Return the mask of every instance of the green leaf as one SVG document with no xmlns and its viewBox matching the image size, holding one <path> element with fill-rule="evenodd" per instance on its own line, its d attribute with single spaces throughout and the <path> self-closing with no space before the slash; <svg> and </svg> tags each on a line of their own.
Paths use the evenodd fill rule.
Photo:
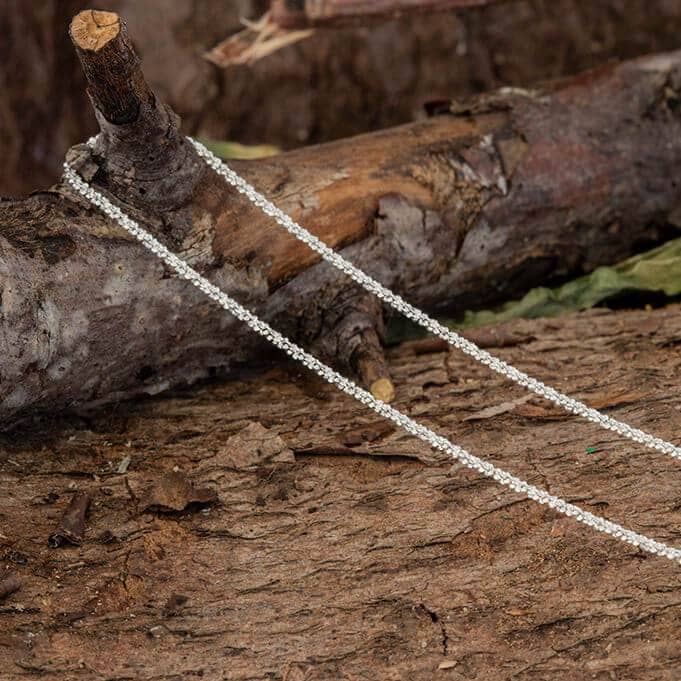
<svg viewBox="0 0 681 681">
<path fill-rule="evenodd" d="M 439 319 L 443 324 L 455 329 L 498 323 L 518 318 L 554 317 L 570 312 L 591 308 L 622 294 L 636 292 L 661 293 L 670 297 L 681 295 L 681 238 L 669 241 L 654 249 L 632 257 L 616 265 L 599 267 L 591 273 L 555 288 L 540 287 L 532 289 L 521 299 L 507 302 L 498 307 L 489 310 L 467 311 L 459 320 Z M 397 316 L 390 319 L 388 327 L 388 342 L 395 343 L 424 336 L 425 332 L 415 324 Z"/>
<path fill-rule="evenodd" d="M 681 238 L 667 242 L 652 250 L 630 258 L 614 266 L 600 267 L 589 274 L 555 288 L 540 287 L 531 290 L 520 300 L 511 301 L 491 310 L 467 311 L 461 320 L 447 322 L 450 326 L 467 327 L 495 323 L 517 318 L 551 317 L 573 311 L 591 308 L 617 295 L 636 291 L 662 293 L 672 297 L 681 294 Z"/>
</svg>

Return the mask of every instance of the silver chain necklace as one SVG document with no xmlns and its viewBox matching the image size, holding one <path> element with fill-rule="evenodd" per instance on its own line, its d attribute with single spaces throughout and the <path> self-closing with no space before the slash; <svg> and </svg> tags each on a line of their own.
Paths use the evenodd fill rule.
<svg viewBox="0 0 681 681">
<path fill-rule="evenodd" d="M 474 455 L 393 407 L 381 401 L 313 356 L 281 334 L 214 285 L 166 247 L 101 193 L 93 188 L 81 178 L 70 164 L 64 163 L 64 177 L 75 191 L 113 220 L 168 266 L 223 308 L 288 355 L 339 389 L 437 450 L 446 453 L 462 464 L 539 503 L 549 507 L 598 531 L 651 553 L 664 557 L 681 564 L 681 550 L 670 546 L 596 515 L 527 482 Z M 518 370 L 445 327 L 392 292 L 347 261 L 271 203 L 235 172 L 197 141 L 187 138 L 208 165 L 264 212 L 322 256 L 327 261 L 395 309 L 460 350 L 501 374 L 570 411 L 628 438 L 681 460 L 681 448 L 609 417 L 563 394 Z M 95 138 L 90 138 L 88 145 L 93 147 Z"/>
</svg>

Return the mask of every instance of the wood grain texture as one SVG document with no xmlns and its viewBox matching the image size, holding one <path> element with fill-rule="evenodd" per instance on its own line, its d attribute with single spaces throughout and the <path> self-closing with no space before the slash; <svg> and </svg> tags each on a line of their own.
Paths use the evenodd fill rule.
<svg viewBox="0 0 681 681">
<path fill-rule="evenodd" d="M 0 662 L 5 678 L 160 678 L 313 680 L 351 679 L 536 681 L 540 679 L 676 681 L 679 672 L 678 621 L 681 614 L 681 576 L 678 567 L 596 534 L 433 455 L 429 449 L 290 365 L 266 373 L 159 399 L 99 411 L 86 419 L 60 419 L 0 439 L 0 567 L 21 579 L 23 589 L 0 603 Z M 455 352 L 431 352 L 424 343 L 403 345 L 390 353 L 389 363 L 399 389 L 397 406 L 497 464 L 591 510 L 677 546 L 681 544 L 678 462 L 631 444 L 537 401 Z M 530 373 L 630 423 L 677 442 L 680 429 L 681 307 L 647 312 L 593 312 L 560 319 L 513 322 L 488 334 L 495 352 Z M 221 503 L 171 515 L 136 510 L 144 489 L 174 470 L 215 491 Z M 94 495 L 83 545 L 52 550 L 45 541 L 74 493 L 87 489 Z M 486 418 L 480 414 L 507 401 L 517 405 Z"/>
<path fill-rule="evenodd" d="M 120 34 L 120 20 L 117 14 L 112 12 L 93 10 L 86 10 L 78 13 L 73 19 L 69 31 L 75 45 L 80 49 L 87 51 L 99 52 L 111 41 L 116 39 Z"/>
</svg>

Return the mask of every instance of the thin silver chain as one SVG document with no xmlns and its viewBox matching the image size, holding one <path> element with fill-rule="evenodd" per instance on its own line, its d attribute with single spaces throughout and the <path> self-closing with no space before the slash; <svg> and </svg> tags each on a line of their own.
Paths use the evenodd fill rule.
<svg viewBox="0 0 681 681">
<path fill-rule="evenodd" d="M 290 233 L 320 255 L 326 261 L 393 308 L 428 331 L 496 372 L 570 412 L 633 441 L 681 461 L 681 447 L 640 430 L 600 412 L 528 375 L 451 330 L 409 303 L 348 261 L 295 221 L 261 194 L 251 185 L 199 142 L 191 138 L 187 138 L 208 165 L 238 191 Z"/>
<path fill-rule="evenodd" d="M 146 230 L 100 193 L 83 180 L 69 164 L 64 163 L 64 178 L 82 196 L 139 241 L 145 247 L 176 272 L 236 318 L 246 323 L 251 329 L 328 382 L 406 431 L 427 443 L 434 449 L 448 454 L 460 463 L 537 502 L 549 507 L 598 531 L 631 545 L 681 564 L 681 550 L 660 542 L 596 515 L 547 492 L 477 457 L 391 406 L 377 399 L 371 394 L 323 363 L 281 334 L 214 285 L 168 249 Z"/>
</svg>

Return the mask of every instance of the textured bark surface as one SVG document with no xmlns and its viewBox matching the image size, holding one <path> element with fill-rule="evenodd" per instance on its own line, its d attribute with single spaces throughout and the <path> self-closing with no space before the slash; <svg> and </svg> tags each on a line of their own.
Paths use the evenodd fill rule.
<svg viewBox="0 0 681 681">
<path fill-rule="evenodd" d="M 528 287 L 611 263 L 668 234 L 678 220 L 678 177 L 681 164 L 681 119 L 678 114 L 681 52 L 608 67 L 564 83 L 554 91 L 514 91 L 492 94 L 453 108 L 457 112 L 407 126 L 234 166 L 283 208 L 384 283 L 427 309 L 449 312 L 495 302 L 524 292 Z M 54 409 L 160 391 L 257 360 L 266 350 L 235 324 L 99 215 L 60 186 L 26 200 L 0 203 L 0 268 L 2 291 L 0 350 L 0 417 L 4 422 L 29 410 Z M 78 147 L 69 155 L 82 174 L 127 204 L 129 210 L 190 263 L 270 320 L 275 327 L 342 365 L 359 363 L 358 338 L 380 332 L 380 312 L 361 294 L 210 173 L 200 173 L 193 154 L 177 135 L 172 115 L 154 99 L 132 125 L 116 126 L 102 120 L 104 133 L 94 153 Z M 158 158 L 176 148 L 159 180 Z"/>
<path fill-rule="evenodd" d="M 461 13 L 403 18 L 374 26 L 322 31 L 305 42 L 282 51 L 254 66 L 222 71 L 209 64 L 201 55 L 241 27 L 239 16 L 256 19 L 268 8 L 268 0 L 111 0 L 100 8 L 120 12 L 127 20 L 153 89 L 182 116 L 186 132 L 250 143 L 272 142 L 288 149 L 408 122 L 421 113 L 425 101 L 493 89 L 501 85 L 521 85 L 577 72 L 614 58 L 625 58 L 677 48 L 681 24 L 681 4 L 673 0 L 603 0 L 589 3 L 582 0 L 515 0 L 496 6 Z M 95 129 L 79 65 L 68 40 L 67 27 L 72 15 L 91 4 L 84 0 L 7 0 L 0 4 L 3 37 L 0 47 L 0 195 L 19 196 L 57 181 L 63 156 L 69 146 L 87 138 Z"/>
<path fill-rule="evenodd" d="M 9 575 L 22 588 L 0 602 L 0 676 L 4 679 L 314 679 L 584 680 L 677 681 L 681 672 L 678 624 L 681 613 L 681 572 L 674 565 L 590 532 L 447 462 L 436 460 L 430 450 L 292 366 L 183 394 L 102 411 L 85 420 L 55 420 L 48 429 L 28 429 L 0 440 L 0 582 Z M 591 510 L 677 546 L 681 544 L 680 465 L 548 407 L 456 353 L 428 352 L 429 342 L 395 348 L 388 358 L 399 389 L 398 405 L 480 455 Z M 680 431 L 681 307 L 649 312 L 594 312 L 551 321 L 516 322 L 487 335 L 496 352 L 519 367 L 620 418 L 676 442 Z M 93 497 L 83 546 L 50 549 L 46 542 L 76 492 L 87 491 Z M 166 513 L 199 497 L 190 490 L 207 486 L 218 494 L 219 503 Z"/>
</svg>

